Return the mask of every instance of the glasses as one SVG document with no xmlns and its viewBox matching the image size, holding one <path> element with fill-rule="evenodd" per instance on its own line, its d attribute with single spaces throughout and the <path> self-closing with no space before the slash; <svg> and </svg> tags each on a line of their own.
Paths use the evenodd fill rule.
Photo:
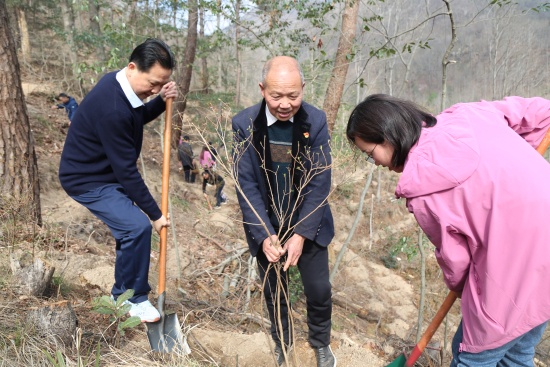
<svg viewBox="0 0 550 367">
<path fill-rule="evenodd" d="M 378 144 L 376 144 L 372 150 L 368 153 L 365 152 L 365 154 L 368 156 L 364 159 L 366 159 L 366 161 L 372 164 L 375 164 L 375 160 L 372 157 L 372 155 L 374 151 Z"/>
</svg>

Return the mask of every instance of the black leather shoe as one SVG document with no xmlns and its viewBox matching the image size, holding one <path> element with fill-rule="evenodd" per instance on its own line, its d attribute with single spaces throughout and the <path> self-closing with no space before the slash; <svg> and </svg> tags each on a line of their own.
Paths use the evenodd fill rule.
<svg viewBox="0 0 550 367">
<path fill-rule="evenodd" d="M 281 346 L 277 344 L 276 344 L 274 352 L 278 366 L 282 366 L 285 361 L 284 354 Z M 292 349 L 292 346 L 288 347 L 287 346 L 286 351 L 288 357 Z"/>
<path fill-rule="evenodd" d="M 324 347 L 316 348 L 315 351 L 316 356 L 317 360 L 317 367 L 336 367 L 337 364 L 336 359 L 329 345 Z"/>
</svg>

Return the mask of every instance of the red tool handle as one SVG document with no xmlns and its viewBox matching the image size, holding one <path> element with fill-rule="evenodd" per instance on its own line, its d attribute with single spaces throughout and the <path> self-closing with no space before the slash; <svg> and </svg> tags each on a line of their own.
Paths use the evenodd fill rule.
<svg viewBox="0 0 550 367">
<path fill-rule="evenodd" d="M 431 339 L 443 320 L 454 303 L 458 295 L 455 291 L 450 291 L 431 322 L 419 341 L 411 353 L 406 362 L 405 367 L 412 367 L 417 360 L 420 356 Z"/>
<path fill-rule="evenodd" d="M 538 147 L 536 149 L 539 154 L 544 155 L 544 154 L 550 145 L 550 128 L 549 128 L 546 133 Z"/>
</svg>

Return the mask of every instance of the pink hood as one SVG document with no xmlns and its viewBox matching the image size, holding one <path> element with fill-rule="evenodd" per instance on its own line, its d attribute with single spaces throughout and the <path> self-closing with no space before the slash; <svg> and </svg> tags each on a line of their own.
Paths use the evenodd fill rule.
<svg viewBox="0 0 550 367">
<path fill-rule="evenodd" d="M 547 221 L 550 211 L 550 164 L 533 149 L 539 144 L 550 124 L 550 101 L 540 98 L 510 97 L 502 101 L 457 104 L 437 116 L 438 123 L 433 127 L 424 129 L 418 142 L 411 150 L 396 189 L 396 196 L 408 198 L 407 205 L 435 247 L 435 254 L 444 274 L 444 280 L 450 289 L 461 292 L 464 336 L 461 346 L 463 350 L 474 353 L 499 347 L 550 319 L 550 226 Z"/>
</svg>

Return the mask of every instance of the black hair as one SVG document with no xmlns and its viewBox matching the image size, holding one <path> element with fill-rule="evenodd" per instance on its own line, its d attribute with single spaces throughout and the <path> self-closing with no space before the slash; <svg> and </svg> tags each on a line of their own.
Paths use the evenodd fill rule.
<svg viewBox="0 0 550 367">
<path fill-rule="evenodd" d="M 66 93 L 61 92 L 63 93 L 59 93 L 57 97 L 55 98 L 58 99 L 62 97 L 70 98 L 69 97 Z"/>
<path fill-rule="evenodd" d="M 190 137 L 186 135 L 183 137 L 184 142 L 185 141 L 189 141 L 190 139 Z"/>
<path fill-rule="evenodd" d="M 404 100 L 384 94 L 375 94 L 369 96 L 355 107 L 350 116 L 346 130 L 346 135 L 349 141 L 353 143 L 357 137 L 367 142 L 381 144 L 387 141 L 394 149 L 391 164 L 395 167 L 403 166 L 411 148 L 419 139 L 422 127 L 433 127 L 437 122 L 435 117 L 411 101 Z"/>
<path fill-rule="evenodd" d="M 150 38 L 135 48 L 129 58 L 129 62 L 134 62 L 137 66 L 138 70 L 142 72 L 148 72 L 157 62 L 162 68 L 171 70 L 175 68 L 175 58 L 167 44 L 158 39 Z"/>
</svg>

